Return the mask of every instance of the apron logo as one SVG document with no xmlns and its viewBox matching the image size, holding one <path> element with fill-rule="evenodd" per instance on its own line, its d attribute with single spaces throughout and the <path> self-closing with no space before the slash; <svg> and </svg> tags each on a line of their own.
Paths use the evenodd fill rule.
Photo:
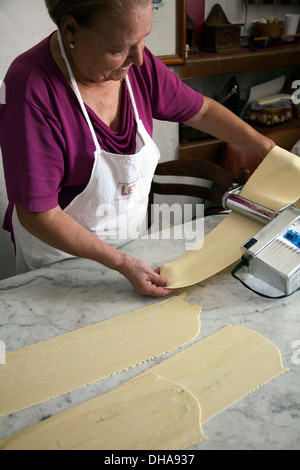
<svg viewBox="0 0 300 470">
<path fill-rule="evenodd" d="M 137 184 L 138 180 L 142 177 L 139 177 L 138 179 L 133 182 L 129 183 L 119 183 L 117 189 L 115 200 L 129 199 L 130 198 L 133 196 L 136 189 Z"/>
</svg>

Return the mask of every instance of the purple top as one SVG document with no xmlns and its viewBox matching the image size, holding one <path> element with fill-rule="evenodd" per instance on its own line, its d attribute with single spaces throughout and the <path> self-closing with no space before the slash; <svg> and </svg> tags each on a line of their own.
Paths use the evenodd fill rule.
<svg viewBox="0 0 300 470">
<path fill-rule="evenodd" d="M 60 205 L 63 209 L 84 189 L 89 181 L 94 161 L 94 142 L 76 96 L 52 57 L 49 46 L 50 36 L 16 59 L 10 67 L 4 81 L 6 88 L 6 104 L 0 105 L 0 140 L 9 205 L 5 218 L 3 227 L 12 232 L 11 217 L 14 204 L 21 204 L 25 210 L 36 212 L 46 211 Z M 196 92 L 186 85 L 158 59 L 145 48 L 144 53 L 144 64 L 140 67 L 132 66 L 128 75 L 130 80 L 139 114 L 148 133 L 152 136 L 154 119 L 176 122 L 184 122 L 195 116 L 203 104 L 203 96 Z M 135 154 L 136 126 L 134 114 L 126 84 L 124 81 L 122 112 L 119 131 L 114 133 L 87 105 L 87 109 L 101 148 L 106 151 L 118 154 Z"/>
</svg>

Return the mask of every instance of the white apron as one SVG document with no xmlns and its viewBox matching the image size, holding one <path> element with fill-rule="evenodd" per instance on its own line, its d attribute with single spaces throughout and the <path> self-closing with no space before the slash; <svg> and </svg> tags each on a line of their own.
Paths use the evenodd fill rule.
<svg viewBox="0 0 300 470">
<path fill-rule="evenodd" d="M 80 224 L 96 235 L 102 240 L 113 246 L 118 247 L 139 236 L 142 230 L 146 215 L 148 203 L 148 197 L 154 172 L 160 156 L 158 148 L 146 130 L 139 116 L 129 79 L 125 78 L 134 112 L 137 124 L 136 153 L 132 155 L 120 155 L 107 152 L 100 148 L 96 135 L 84 104 L 64 48 L 60 34 L 58 36 L 62 54 L 66 63 L 73 87 L 78 99 L 91 133 L 95 145 L 94 164 L 89 183 L 83 192 L 76 197 L 64 210 L 68 214 Z M 49 246 L 32 235 L 21 226 L 15 209 L 13 215 L 13 226 L 16 245 L 16 268 L 18 274 L 39 268 L 50 263 L 73 257 L 73 256 Z"/>
</svg>

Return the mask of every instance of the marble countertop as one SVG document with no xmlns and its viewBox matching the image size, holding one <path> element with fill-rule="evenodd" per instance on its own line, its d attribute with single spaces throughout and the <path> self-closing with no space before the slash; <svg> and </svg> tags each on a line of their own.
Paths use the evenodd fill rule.
<svg viewBox="0 0 300 470">
<path fill-rule="evenodd" d="M 187 293 L 186 301 L 201 305 L 201 331 L 195 342 L 200 340 L 229 324 L 247 327 L 260 333 L 277 346 L 281 353 L 284 367 L 289 368 L 289 372 L 280 376 L 244 398 L 203 425 L 203 431 L 209 439 L 193 446 L 188 450 L 243 450 L 247 449 L 300 450 L 300 293 L 281 300 L 268 300 L 260 297 L 246 289 L 230 275 L 230 269 L 226 270 L 198 285 L 176 291 L 175 296 L 183 291 Z M 0 282 L 0 339 L 9 351 L 53 337 L 162 300 L 139 296 L 128 281 L 119 274 L 91 261 L 79 259 L 70 259 L 33 272 L 11 278 Z M 167 355 L 122 373 L 44 403 L 0 419 L 0 439 L 10 435 L 55 414 L 94 397 L 109 390 L 162 360 Z M 181 255 L 185 250 L 185 242 L 181 240 L 166 240 L 140 239 L 127 244 L 122 250 L 146 261 L 154 268 Z M 205 218 L 205 234 L 222 220 L 223 216 Z M 254 286 L 260 288 L 259 281 L 254 280 Z"/>
</svg>

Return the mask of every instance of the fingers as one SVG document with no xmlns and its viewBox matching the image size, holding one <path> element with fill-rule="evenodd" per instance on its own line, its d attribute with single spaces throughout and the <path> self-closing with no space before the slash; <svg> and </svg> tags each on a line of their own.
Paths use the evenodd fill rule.
<svg viewBox="0 0 300 470">
<path fill-rule="evenodd" d="M 157 271 L 152 271 L 149 275 L 147 285 L 147 290 L 146 295 L 149 295 L 159 297 L 164 297 L 171 294 L 173 291 L 172 289 L 168 289 L 168 283 L 167 279 L 163 278 Z"/>
<path fill-rule="evenodd" d="M 149 295 L 157 297 L 164 297 L 171 294 L 173 291 L 172 289 L 168 289 L 168 281 L 157 273 L 157 269 L 156 271 L 153 271 L 149 277 L 149 280 L 147 286 L 147 294 L 145 295 Z"/>
<path fill-rule="evenodd" d="M 152 282 L 156 284 L 157 286 L 164 287 L 166 288 L 168 285 L 168 281 L 160 275 L 160 270 L 159 268 L 151 272 L 149 278 L 151 278 Z"/>
<path fill-rule="evenodd" d="M 158 297 L 163 297 L 168 295 L 172 293 L 172 290 L 168 289 L 168 281 L 160 275 L 160 270 L 159 268 L 154 271 L 149 265 L 144 262 L 133 257 L 126 257 L 126 262 L 124 266 L 124 263 L 120 271 L 131 283 L 137 291 L 142 295 L 146 295 Z"/>
<path fill-rule="evenodd" d="M 145 294 L 142 295 L 146 295 L 156 297 L 165 297 L 169 295 L 173 292 L 173 290 L 159 287 L 153 284 L 152 284 L 149 289 L 149 291 Z"/>
</svg>

